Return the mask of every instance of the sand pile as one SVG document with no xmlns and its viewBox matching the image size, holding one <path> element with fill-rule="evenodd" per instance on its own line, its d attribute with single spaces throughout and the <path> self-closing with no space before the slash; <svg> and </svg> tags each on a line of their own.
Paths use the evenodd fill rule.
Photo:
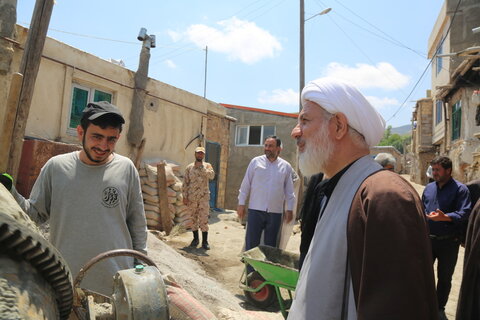
<svg viewBox="0 0 480 320">
<path fill-rule="evenodd" d="M 184 257 L 154 235 L 149 232 L 148 241 L 148 248 L 149 256 L 157 265 L 163 275 L 172 278 L 191 295 L 200 302 L 220 319 L 225 320 L 262 320 L 283 319 L 281 315 L 264 312 L 245 311 L 240 304 L 244 301 L 236 297 L 231 293 L 221 284 L 209 277 L 197 262 Z"/>
</svg>

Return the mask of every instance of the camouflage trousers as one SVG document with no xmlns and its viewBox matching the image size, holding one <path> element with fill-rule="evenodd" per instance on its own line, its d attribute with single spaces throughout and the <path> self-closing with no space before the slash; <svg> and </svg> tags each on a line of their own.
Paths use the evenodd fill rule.
<svg viewBox="0 0 480 320">
<path fill-rule="evenodd" d="M 192 218 L 192 226 L 191 228 L 193 232 L 199 229 L 203 232 L 207 232 L 209 229 L 208 225 L 209 209 L 209 201 L 189 201 L 188 207 Z"/>
</svg>

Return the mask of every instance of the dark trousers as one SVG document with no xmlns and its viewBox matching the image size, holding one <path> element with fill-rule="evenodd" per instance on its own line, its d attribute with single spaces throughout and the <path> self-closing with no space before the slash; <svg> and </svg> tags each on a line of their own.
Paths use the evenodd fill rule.
<svg viewBox="0 0 480 320">
<path fill-rule="evenodd" d="M 438 260 L 437 265 L 437 297 L 439 309 L 444 309 L 451 289 L 451 282 L 457 260 L 460 242 L 456 239 L 452 238 L 452 239 L 437 240 L 433 239 L 431 241 L 432 245 L 433 261 Z"/>
<path fill-rule="evenodd" d="M 248 209 L 248 215 L 246 235 L 246 245 L 245 249 L 248 250 L 258 246 L 260 242 L 262 231 L 264 232 L 264 244 L 275 247 L 277 246 L 278 235 L 282 220 L 282 214 L 278 213 L 271 213 L 263 211 Z"/>
<path fill-rule="evenodd" d="M 282 214 L 278 213 L 271 213 L 258 210 L 248 209 L 245 250 L 248 250 L 257 247 L 260 243 L 262 232 L 263 230 L 264 238 L 264 244 L 270 246 L 277 247 L 278 240 L 278 236 L 282 220 Z M 254 271 L 252 267 L 248 264 L 247 271 L 249 273 Z"/>
</svg>

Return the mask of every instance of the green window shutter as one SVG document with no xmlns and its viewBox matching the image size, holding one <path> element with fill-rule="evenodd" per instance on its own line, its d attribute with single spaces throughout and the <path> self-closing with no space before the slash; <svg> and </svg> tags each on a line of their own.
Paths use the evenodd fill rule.
<svg viewBox="0 0 480 320">
<path fill-rule="evenodd" d="M 107 101 L 111 103 L 112 101 L 112 95 L 108 93 L 97 90 L 96 89 L 94 93 L 94 97 L 93 101 L 95 102 L 102 101 Z"/>
<path fill-rule="evenodd" d="M 76 128 L 80 123 L 82 112 L 86 106 L 88 101 L 88 91 L 74 86 L 73 90 L 72 105 L 71 109 L 70 122 L 69 127 L 72 128 Z"/>
<path fill-rule="evenodd" d="M 461 128 L 461 113 L 462 115 L 461 108 L 461 102 L 459 101 L 453 105 L 452 110 L 452 141 L 457 139 L 460 138 Z"/>
</svg>

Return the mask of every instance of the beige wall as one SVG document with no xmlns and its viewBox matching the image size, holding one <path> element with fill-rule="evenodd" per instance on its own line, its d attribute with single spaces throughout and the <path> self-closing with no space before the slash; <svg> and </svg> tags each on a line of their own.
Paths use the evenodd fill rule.
<svg viewBox="0 0 480 320">
<path fill-rule="evenodd" d="M 128 156 L 132 152 L 125 137 L 128 131 L 130 110 L 133 96 L 134 72 L 50 38 L 47 38 L 33 96 L 32 102 L 25 135 L 71 143 L 78 143 L 75 130 L 68 130 L 73 83 L 113 93 L 113 103 L 119 107 L 127 120 L 122 138 L 117 145 L 117 152 Z M 151 78 L 147 85 L 147 93 L 144 124 L 146 143 L 143 155 L 144 159 L 165 159 L 179 164 L 183 167 L 190 162 L 194 147 L 193 143 L 185 150 L 188 141 L 201 132 L 206 136 L 207 130 L 207 114 L 210 109 L 223 118 L 226 114 L 225 108 L 216 103 Z M 24 50 L 16 48 L 11 71 L 18 70 L 19 63 Z M 18 34 L 17 42 L 24 43 L 27 35 L 27 29 L 17 26 Z"/>
<path fill-rule="evenodd" d="M 134 72 L 50 38 L 47 38 L 36 82 L 25 135 L 37 138 L 53 140 L 68 143 L 78 143 L 75 129 L 68 128 L 70 118 L 73 84 L 102 90 L 113 94 L 113 103 L 119 107 L 126 120 L 122 135 L 117 145 L 117 152 L 130 157 L 133 151 L 129 145 L 126 137 L 129 127 L 129 118 L 134 88 Z M 217 103 L 153 79 L 149 79 L 146 90 L 144 121 L 144 135 L 146 142 L 142 158 L 149 161 L 167 160 L 180 165 L 182 170 L 191 162 L 194 149 L 198 144 L 193 143 L 186 147 L 190 140 L 201 133 L 210 139 L 221 139 L 223 159 L 226 164 L 228 156 L 228 127 L 223 129 L 224 137 L 215 134 L 211 135 L 207 123 L 211 113 L 220 122 L 228 122 L 225 108 Z M 28 30 L 17 25 L 17 40 L 21 44 L 15 48 L 11 72 L 18 70 Z M 220 178 L 224 187 L 226 179 L 226 167 L 224 164 Z M 2 107 L 0 116 L 3 120 L 5 110 Z M 210 130 L 216 130 L 215 126 Z"/>
</svg>

